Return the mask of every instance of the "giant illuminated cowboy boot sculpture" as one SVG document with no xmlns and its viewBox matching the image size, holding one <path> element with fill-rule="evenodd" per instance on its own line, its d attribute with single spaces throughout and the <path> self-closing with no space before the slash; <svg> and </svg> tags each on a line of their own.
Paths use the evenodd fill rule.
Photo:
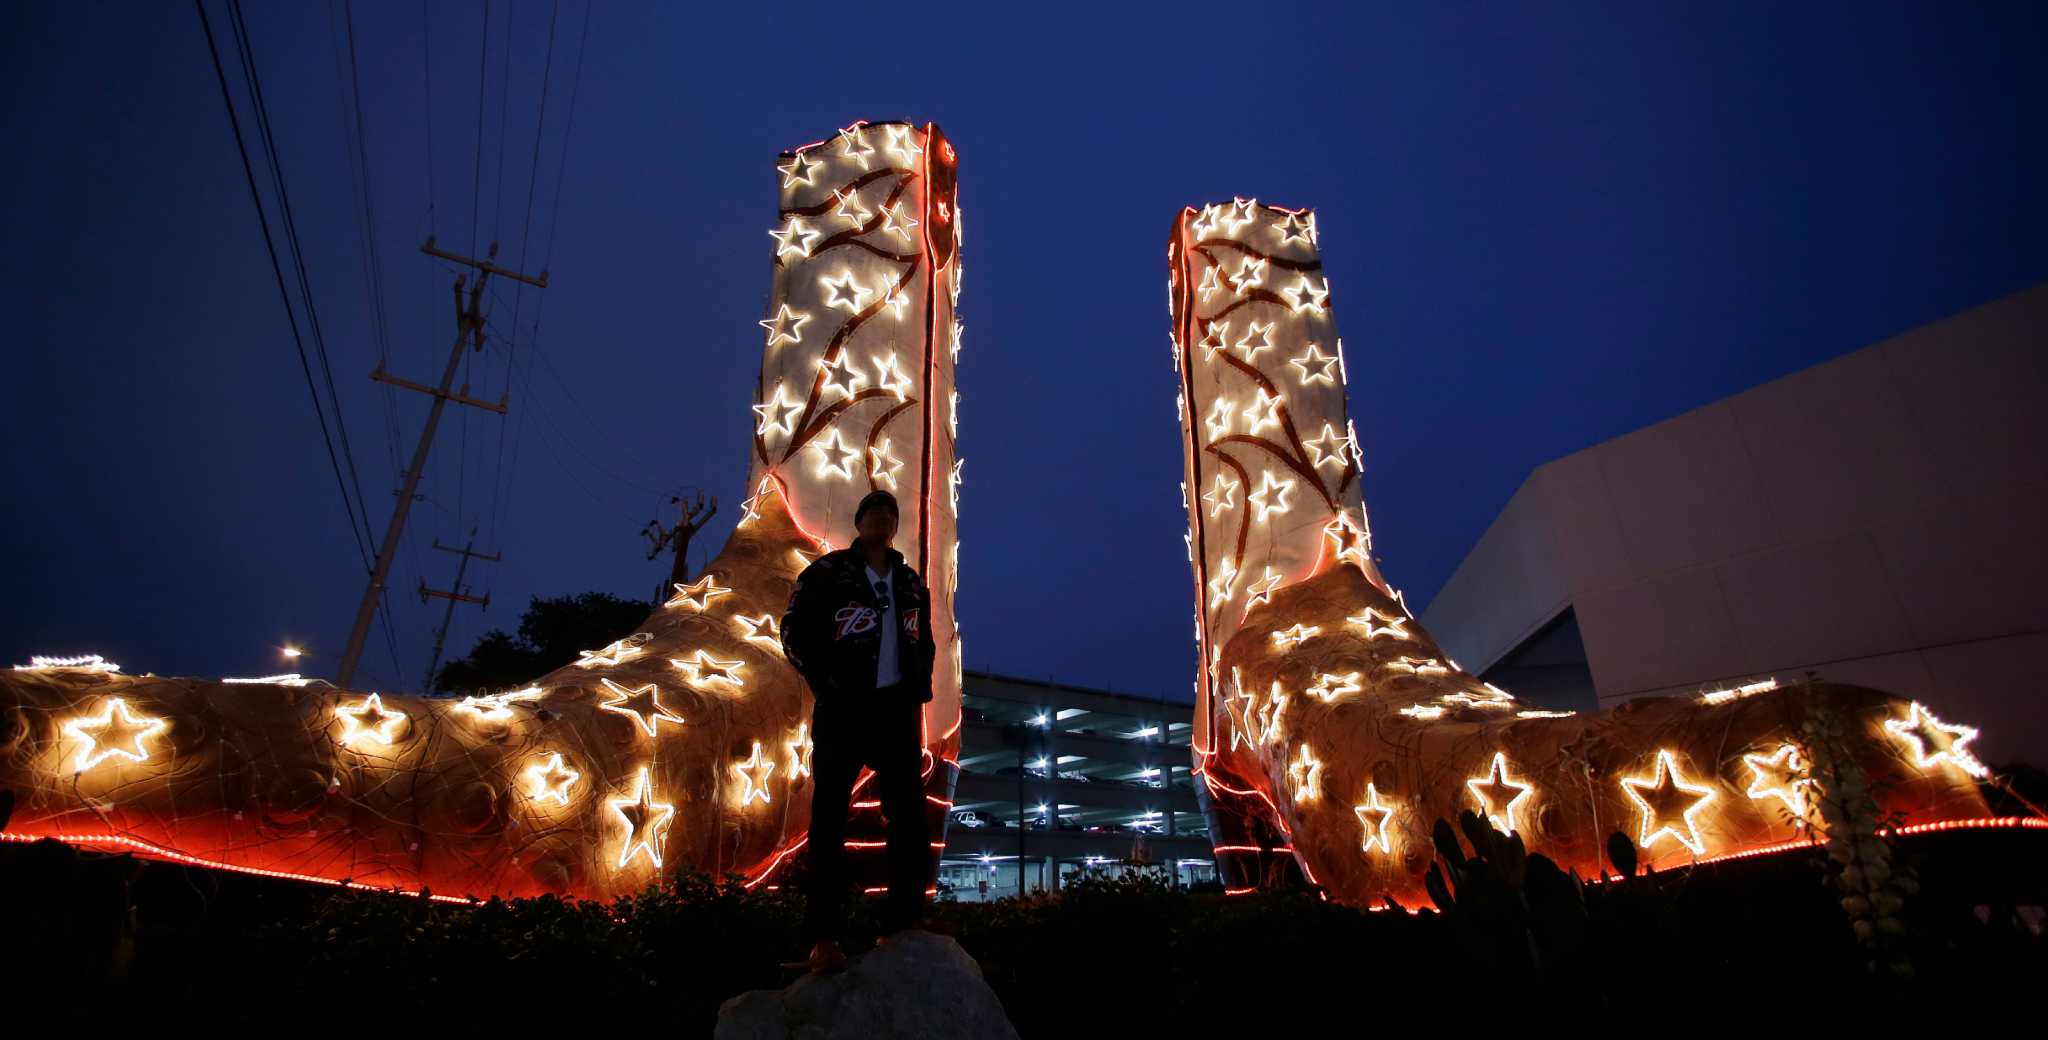
<svg viewBox="0 0 2048 1040">
<path fill-rule="evenodd" d="M 1975 731 L 1942 723 L 1921 706 L 1857 688 L 1816 686 L 1769 690 L 1770 683 L 1698 697 L 1644 700 L 1592 717 L 1530 709 L 1450 662 L 1375 568 L 1360 487 L 1360 455 L 1345 405 L 1346 375 L 1312 215 L 1239 200 L 1179 214 L 1169 244 L 1171 306 L 1200 659 L 1194 727 L 1194 767 L 1208 788 L 1218 865 L 1228 887 L 1246 889 L 1302 872 L 1335 900 L 1423 902 L 1433 822 L 1471 809 L 1583 877 L 1601 872 L 1603 839 L 1618 830 L 1638 841 L 1641 860 L 1658 867 L 1802 843 L 1857 789 L 1875 792 L 1884 810 L 1917 825 L 1984 819 L 1987 809 L 1972 780 L 1984 769 L 1967 747 Z"/>
<path fill-rule="evenodd" d="M 806 559 L 851 539 L 854 505 L 874 487 L 894 490 L 902 507 L 898 545 L 927 579 L 940 658 L 924 720 L 930 834 L 940 837 L 957 766 L 960 660 L 953 620 L 958 465 L 953 448 L 957 215 L 954 150 L 934 125 L 858 124 L 827 141 L 784 154 L 778 165 L 780 203 L 747 497 L 738 530 L 701 576 L 684 585 L 633 634 L 521 689 L 454 702 L 282 682 L 229 683 L 120 675 L 80 660 L 0 673 L 0 784 L 20 796 L 6 838 L 47 837 L 200 864 L 457 896 L 554 892 L 601 898 L 640 889 L 665 871 L 689 866 L 769 886 L 800 849 L 808 823 L 808 690 L 781 654 L 776 623 Z M 850 830 L 852 866 L 881 882 L 883 853 L 878 803 L 863 777 Z"/>
</svg>

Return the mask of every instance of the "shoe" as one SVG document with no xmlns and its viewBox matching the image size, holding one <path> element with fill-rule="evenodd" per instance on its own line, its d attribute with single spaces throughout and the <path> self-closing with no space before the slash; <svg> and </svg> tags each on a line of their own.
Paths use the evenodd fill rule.
<svg viewBox="0 0 2048 1040">
<path fill-rule="evenodd" d="M 1346 408 L 1346 376 L 1313 214 L 1239 200 L 1180 213 L 1168 249 L 1174 361 L 1179 383 L 1189 555 L 1195 578 L 1198 650 L 1193 765 L 1210 790 L 1218 868 L 1231 892 L 1303 879 L 1332 899 L 1367 906 L 1386 896 L 1413 907 L 1428 899 L 1423 878 L 1435 855 L 1431 825 L 1469 811 L 1582 877 L 1606 874 L 1605 837 L 1618 829 L 1639 846 L 1638 861 L 1660 868 L 1807 841 L 1831 787 L 1856 780 L 1881 793 L 1882 810 L 1920 825 L 1987 816 L 1972 777 L 1984 768 L 1966 750 L 1974 731 L 1944 724 L 1915 703 L 1845 686 L 1747 687 L 1705 697 L 1644 699 L 1592 717 L 1534 709 L 1467 673 L 1444 653 L 1377 569 L 1359 484 L 1363 460 Z"/>
<path fill-rule="evenodd" d="M 940 659 L 925 716 L 928 794 L 941 805 L 957 755 L 961 664 L 953 614 L 960 464 L 954 452 L 954 364 L 959 347 L 954 149 L 935 124 L 859 124 L 781 157 L 760 388 L 750 416 L 751 470 L 737 530 L 701 575 L 684 583 L 634 632 L 516 691 L 451 700 L 328 688 L 293 676 L 233 684 L 121 674 L 91 659 L 0 674 L 0 787 L 25 792 L 6 834 L 106 845 L 148 857 L 368 886 L 481 897 L 555 893 L 602 901 L 638 890 L 682 865 L 770 886 L 807 833 L 811 693 L 781 652 L 778 625 L 799 570 L 814 556 L 851 540 L 854 506 L 872 488 L 891 488 L 902 502 L 901 548 L 927 580 Z M 848 849 L 852 873 L 883 877 L 883 843 Z M 848 838 L 883 834 L 878 808 L 855 808 Z"/>
</svg>

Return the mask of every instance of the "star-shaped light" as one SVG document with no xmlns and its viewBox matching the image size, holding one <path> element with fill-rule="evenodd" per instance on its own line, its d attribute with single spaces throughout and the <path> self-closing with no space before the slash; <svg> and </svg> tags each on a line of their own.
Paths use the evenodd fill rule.
<svg viewBox="0 0 2048 1040">
<path fill-rule="evenodd" d="M 616 641 L 597 651 L 579 651 L 579 660 L 574 663 L 581 667 L 611 666 L 637 655 L 643 651 L 642 641 L 636 642 L 629 638 Z"/>
<path fill-rule="evenodd" d="M 1348 508 L 1338 512 L 1332 520 L 1323 527 L 1322 534 L 1328 541 L 1335 559 L 1340 563 L 1351 563 L 1365 570 L 1369 554 L 1370 544 L 1370 535 L 1352 519 Z"/>
<path fill-rule="evenodd" d="M 1234 403 L 1225 398 L 1219 397 L 1213 403 L 1209 414 L 1204 420 L 1212 442 L 1230 434 L 1234 422 L 1235 410 Z"/>
<path fill-rule="evenodd" d="M 742 516 L 737 525 L 743 525 L 760 517 L 760 504 L 770 495 L 779 493 L 779 486 L 775 484 L 773 477 L 764 477 L 757 487 L 755 494 L 742 502 Z"/>
<path fill-rule="evenodd" d="M 1241 413 L 1248 423 L 1246 433 L 1255 436 L 1267 427 L 1281 425 L 1277 412 L 1282 400 L 1280 396 L 1270 393 L 1262 387 L 1257 390 L 1257 398 Z"/>
<path fill-rule="evenodd" d="M 1264 571 L 1262 578 L 1247 588 L 1246 608 L 1247 614 L 1251 607 L 1263 603 L 1269 603 L 1273 592 L 1279 587 L 1282 581 L 1281 575 L 1268 565 Z"/>
<path fill-rule="evenodd" d="M 1325 703 L 1332 703 L 1345 695 L 1361 692 L 1364 687 L 1360 684 L 1361 672 L 1354 671 L 1340 675 L 1335 673 L 1320 673 L 1315 683 L 1306 689 L 1306 693 Z"/>
<path fill-rule="evenodd" d="M 881 230 L 886 233 L 896 234 L 907 241 L 914 241 L 913 231 L 920 223 L 903 212 L 901 202 L 889 204 L 884 213 L 884 219 Z"/>
<path fill-rule="evenodd" d="M 820 454 L 816 474 L 822 477 L 835 475 L 842 479 L 852 479 L 863 454 L 859 448 L 845 441 L 839 430 L 835 427 L 825 436 L 813 441 L 811 446 Z"/>
<path fill-rule="evenodd" d="M 685 607 L 698 612 L 705 610 L 713 599 L 733 592 L 730 588 L 716 585 L 714 574 L 706 573 L 702 578 L 691 584 L 673 583 L 676 593 L 665 605 L 670 608 Z"/>
<path fill-rule="evenodd" d="M 1230 599 L 1235 581 L 1238 575 L 1238 570 L 1233 560 L 1225 559 L 1216 574 L 1208 583 L 1211 596 L 1209 606 L 1212 610 Z"/>
<path fill-rule="evenodd" d="M 863 227 L 872 217 L 873 213 L 862 205 L 858 190 L 850 186 L 834 194 L 834 216 L 853 227 Z"/>
<path fill-rule="evenodd" d="M 536 699 L 544 694 L 539 686 L 532 686 L 518 690 L 488 695 L 467 695 L 455 706 L 455 710 L 474 714 L 480 722 L 504 722 L 513 717 L 512 703 Z"/>
<path fill-rule="evenodd" d="M 744 786 L 741 800 L 743 809 L 757 798 L 765 804 L 771 803 L 767 782 L 775 767 L 774 760 L 762 758 L 762 747 L 760 741 L 754 741 L 751 757 L 745 761 L 732 763 L 731 768 L 741 779 Z"/>
<path fill-rule="evenodd" d="M 1386 663 L 1384 667 L 1389 670 L 1401 671 L 1420 676 L 1443 676 L 1448 674 L 1448 670 L 1441 661 L 1434 658 L 1418 658 L 1402 656 Z"/>
<path fill-rule="evenodd" d="M 1247 494 L 1245 503 L 1255 511 L 1255 519 L 1263 524 L 1271 514 L 1288 512 L 1290 508 L 1288 497 L 1296 483 L 1293 479 L 1275 481 L 1271 470 L 1261 471 L 1261 484 L 1257 489 Z"/>
<path fill-rule="evenodd" d="M 1310 745 L 1304 742 L 1299 749 L 1299 757 L 1289 764 L 1288 772 L 1295 804 L 1318 801 L 1320 793 L 1320 772 L 1323 766 L 1322 761 L 1314 757 Z"/>
<path fill-rule="evenodd" d="M 1272 348 L 1271 335 L 1275 327 L 1273 322 L 1248 321 L 1246 330 L 1233 346 L 1247 364 L 1255 364 L 1257 354 L 1261 351 Z"/>
<path fill-rule="evenodd" d="M 1241 485 L 1239 481 L 1227 478 L 1219 472 L 1215 477 L 1212 490 L 1203 496 L 1203 501 L 1211 503 L 1210 517 L 1213 518 L 1234 505 L 1234 496 Z"/>
<path fill-rule="evenodd" d="M 1989 769 L 1965 747 L 1979 735 L 1975 727 L 1945 724 L 1918 702 L 1911 702 L 1907 718 L 1886 720 L 1884 728 L 1899 739 L 1912 751 L 1916 765 L 1923 769 L 1932 768 L 1946 762 L 1974 777 L 1982 778 L 1989 774 Z"/>
<path fill-rule="evenodd" d="M 1374 784 L 1369 781 L 1365 801 L 1354 806 L 1354 811 L 1362 827 L 1361 853 L 1371 854 L 1376 848 L 1382 853 L 1391 854 L 1391 845 L 1387 828 L 1395 812 L 1393 808 L 1383 805 Z"/>
<path fill-rule="evenodd" d="M 1506 832 L 1512 833 L 1516 830 L 1515 815 L 1533 795 L 1533 786 L 1513 779 L 1508 774 L 1508 763 L 1504 752 L 1495 752 L 1487 776 L 1469 778 L 1466 783 L 1468 790 L 1479 806 L 1481 814 L 1495 826 Z"/>
<path fill-rule="evenodd" d="M 960 394 L 957 389 L 951 389 L 949 393 L 949 433 L 957 438 L 957 419 Z"/>
<path fill-rule="evenodd" d="M 922 151 L 921 146 L 917 144 L 914 135 L 914 128 L 898 124 L 883 127 L 886 137 L 885 149 L 901 163 L 910 164 Z"/>
<path fill-rule="evenodd" d="M 1255 747 L 1261 743 L 1261 734 L 1254 728 L 1259 724 L 1253 709 L 1256 698 L 1254 694 L 1239 689 L 1223 699 L 1231 726 L 1231 750 L 1235 751 L 1240 745 Z"/>
<path fill-rule="evenodd" d="M 778 259 L 793 253 L 800 257 L 809 257 L 813 242 L 823 235 L 821 231 L 807 226 L 797 217 L 791 216 L 785 226 L 778 230 L 773 228 L 768 232 L 777 242 L 776 255 Z"/>
<path fill-rule="evenodd" d="M 779 306 L 774 317 L 757 322 L 768 331 L 768 341 L 766 345 L 771 348 L 784 343 L 801 343 L 801 327 L 811 319 L 807 313 L 795 310 L 785 303 Z"/>
<path fill-rule="evenodd" d="M 1333 424 L 1326 422 L 1319 437 L 1304 442 L 1304 446 L 1310 453 L 1313 468 L 1319 469 L 1326 465 L 1333 465 L 1341 472 L 1345 467 L 1349 454 L 1349 444 L 1335 432 Z"/>
<path fill-rule="evenodd" d="M 779 380 L 769 400 L 750 407 L 756 412 L 758 419 L 756 433 L 764 435 L 774 430 L 788 436 L 793 431 L 793 423 L 802 409 L 794 400 L 787 399 L 784 385 Z"/>
<path fill-rule="evenodd" d="M 910 294 L 903 286 L 890 282 L 885 274 L 877 284 L 881 285 L 884 306 L 888 308 L 895 320 L 901 321 L 907 313 L 911 300 Z"/>
<path fill-rule="evenodd" d="M 1362 613 L 1346 618 L 1347 623 L 1358 626 L 1369 641 L 1384 636 L 1396 639 L 1410 639 L 1410 634 L 1404 627 L 1409 617 L 1387 613 L 1368 607 Z"/>
<path fill-rule="evenodd" d="M 808 731 L 808 722 L 799 723 L 793 737 L 783 745 L 789 753 L 789 769 L 786 774 L 792 784 L 798 778 L 812 775 L 811 761 L 813 746 Z"/>
<path fill-rule="evenodd" d="M 1697 855 L 1705 850 L 1696 828 L 1695 814 L 1716 798 L 1716 791 L 1711 787 L 1688 784 L 1680 774 L 1673 755 L 1668 749 L 1657 752 L 1655 777 L 1651 779 L 1623 778 L 1620 782 L 1625 792 L 1642 813 L 1638 844 L 1647 850 L 1659 838 L 1669 835 Z"/>
<path fill-rule="evenodd" d="M 1291 310 L 1295 313 L 1310 309 L 1327 309 L 1325 301 L 1329 293 L 1326 282 L 1322 284 L 1313 284 L 1304 276 L 1297 280 L 1296 284 L 1282 293 L 1290 302 Z"/>
<path fill-rule="evenodd" d="M 963 480 L 962 471 L 964 464 L 964 459 L 956 459 L 953 464 L 949 476 L 949 491 L 951 512 L 957 518 L 958 514 L 959 492 Z"/>
<path fill-rule="evenodd" d="M 661 702 L 657 684 L 650 683 L 630 690 L 604 677 L 601 682 L 613 695 L 613 699 L 600 704 L 599 708 L 630 717 L 650 737 L 657 736 L 657 724 L 664 721 L 679 725 L 684 724 L 686 720 Z"/>
<path fill-rule="evenodd" d="M 1241 262 L 1237 271 L 1226 278 L 1233 291 L 1240 294 L 1261 284 L 1267 273 L 1268 262 L 1262 258 L 1246 257 Z"/>
<path fill-rule="evenodd" d="M 741 614 L 734 617 L 735 622 L 743 629 L 742 638 L 749 642 L 765 646 L 779 653 L 781 649 L 781 642 L 779 636 L 779 620 L 774 614 L 765 612 L 758 617 L 751 617 Z"/>
<path fill-rule="evenodd" d="M 1215 230 L 1220 216 L 1219 207 L 1212 205 L 1202 207 L 1195 219 L 1190 224 L 1190 228 L 1197 240 L 1207 237 L 1211 232 Z"/>
<path fill-rule="evenodd" d="M 1771 755 L 1747 754 L 1742 758 L 1753 774 L 1745 794 L 1753 801 L 1776 797 L 1799 819 L 1805 820 L 1816 781 L 1805 775 L 1808 767 L 1798 745 L 1784 742 Z"/>
<path fill-rule="evenodd" d="M 1270 637 L 1276 648 L 1281 650 L 1290 649 L 1321 633 L 1322 629 L 1318 626 L 1309 626 L 1298 622 L 1288 629 L 1272 632 Z"/>
<path fill-rule="evenodd" d="M 741 689 L 745 684 L 739 673 L 744 669 L 744 662 L 717 659 L 701 648 L 688 659 L 671 659 L 671 665 L 683 673 L 687 682 L 694 688 L 707 690 L 720 683 L 730 689 Z"/>
<path fill-rule="evenodd" d="M 569 805 L 569 790 L 580 778 L 581 773 L 567 768 L 564 758 L 558 751 L 550 754 L 547 759 L 530 765 L 523 773 L 528 785 L 528 795 L 532 801 L 539 802 L 551 800 L 562 806 Z"/>
<path fill-rule="evenodd" d="M 949 350 L 952 362 L 957 366 L 960 356 L 964 331 L 964 323 L 956 319 L 952 324 Z"/>
<path fill-rule="evenodd" d="M 109 757 L 121 757 L 133 762 L 147 761 L 148 751 L 143 739 L 158 734 L 169 726 L 169 720 L 135 713 L 124 698 L 114 697 L 106 700 L 98 717 L 76 717 L 63 726 L 64 733 L 85 743 L 75 762 L 74 771 L 81 773 Z"/>
<path fill-rule="evenodd" d="M 1280 733 L 1280 720 L 1289 699 L 1279 681 L 1275 680 L 1272 684 L 1259 713 L 1261 726 L 1261 743 L 1269 744 L 1277 740 Z"/>
<path fill-rule="evenodd" d="M 407 721 L 406 713 L 385 708 L 379 694 L 371 693 L 360 703 L 352 707 L 336 706 L 335 715 L 342 721 L 344 729 L 340 739 L 342 745 L 349 746 L 363 740 L 373 740 L 388 746 L 396 742 L 398 731 Z"/>
<path fill-rule="evenodd" d="M 840 130 L 837 136 L 838 144 L 837 152 L 840 157 L 858 164 L 863 171 L 868 170 L 872 159 L 876 153 L 874 147 L 863 140 L 858 124 Z"/>
<path fill-rule="evenodd" d="M 883 438 L 869 449 L 870 460 L 869 475 L 877 484 L 886 484 L 891 490 L 898 486 L 898 474 L 903 466 L 903 462 L 893 457 L 889 450 L 889 439 Z"/>
<path fill-rule="evenodd" d="M 1220 215 L 1219 220 L 1225 226 L 1227 233 L 1236 234 L 1239 228 L 1252 222 L 1255 218 L 1256 199 L 1235 198 L 1231 204 L 1228 212 Z"/>
<path fill-rule="evenodd" d="M 1216 292 L 1221 291 L 1223 287 L 1218 268 L 1212 266 L 1206 268 L 1197 289 L 1200 300 L 1206 303 Z"/>
<path fill-rule="evenodd" d="M 797 152 L 788 160 L 778 165 L 778 169 L 783 175 L 782 187 L 786 190 L 798 184 L 812 185 L 812 179 L 822 164 L 810 159 L 802 152 Z"/>
<path fill-rule="evenodd" d="M 908 376 L 902 371 L 895 352 L 892 351 L 871 362 L 876 372 L 875 386 L 892 394 L 899 402 L 905 400 L 912 384 Z"/>
<path fill-rule="evenodd" d="M 1314 215 L 1305 211 L 1287 213 L 1276 229 L 1280 236 L 1280 244 L 1286 245 L 1298 242 L 1314 246 L 1316 238 Z"/>
<path fill-rule="evenodd" d="M 644 766 L 639 770 L 633 792 L 622 798 L 610 799 L 607 804 L 626 827 L 618 866 L 621 870 L 628 865 L 637 852 L 645 851 L 649 860 L 658 871 L 662 865 L 661 847 L 674 814 L 673 805 L 654 801 L 649 767 Z"/>
<path fill-rule="evenodd" d="M 1304 353 L 1290 360 L 1288 364 L 1298 370 L 1298 382 L 1304 387 L 1318 383 L 1335 386 L 1338 381 L 1334 373 L 1338 372 L 1341 360 L 1338 356 L 1324 353 L 1318 344 L 1310 343 Z"/>
<path fill-rule="evenodd" d="M 838 277 L 824 277 L 820 282 L 826 293 L 825 306 L 842 308 L 850 313 L 858 313 L 869 297 L 874 295 L 873 290 L 859 282 L 851 271 L 842 271 Z"/>
<path fill-rule="evenodd" d="M 1229 320 L 1211 322 L 1205 325 L 1200 339 L 1197 345 L 1203 352 L 1204 362 L 1211 361 L 1217 352 L 1228 348 Z"/>
</svg>

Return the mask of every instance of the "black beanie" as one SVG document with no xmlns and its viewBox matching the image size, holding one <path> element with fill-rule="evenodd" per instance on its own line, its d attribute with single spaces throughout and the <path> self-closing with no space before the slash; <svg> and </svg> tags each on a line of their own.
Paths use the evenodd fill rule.
<svg viewBox="0 0 2048 1040">
<path fill-rule="evenodd" d="M 900 516 L 900 511 L 893 495 L 889 491 L 877 489 L 866 495 L 857 506 L 853 522 L 858 525 L 865 513 L 874 508 L 884 508 L 894 515 Z"/>
</svg>

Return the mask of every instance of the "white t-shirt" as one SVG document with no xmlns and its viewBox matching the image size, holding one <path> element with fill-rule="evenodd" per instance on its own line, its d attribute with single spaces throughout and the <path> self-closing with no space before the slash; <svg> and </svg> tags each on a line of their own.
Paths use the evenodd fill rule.
<svg viewBox="0 0 2048 1040">
<path fill-rule="evenodd" d="M 880 689 L 901 682 L 898 641 L 899 629 L 892 577 L 893 567 L 890 574 L 878 574 L 870 565 L 865 568 L 872 589 L 879 584 L 887 591 L 879 596 L 887 604 L 880 614 L 881 633 L 877 667 L 876 688 Z"/>
</svg>

